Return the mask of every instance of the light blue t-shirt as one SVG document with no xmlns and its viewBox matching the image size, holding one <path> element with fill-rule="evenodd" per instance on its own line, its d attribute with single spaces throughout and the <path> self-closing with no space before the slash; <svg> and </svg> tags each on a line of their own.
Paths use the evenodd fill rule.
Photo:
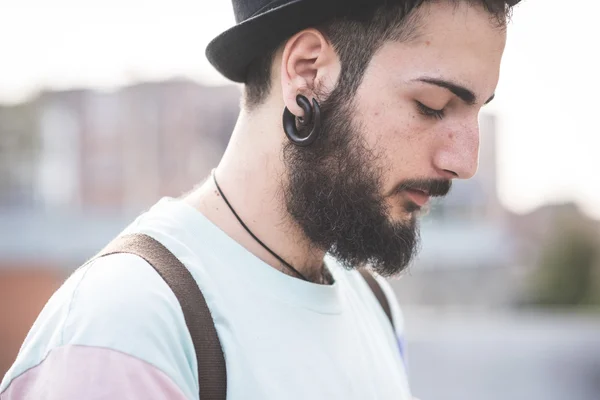
<svg viewBox="0 0 600 400">
<path fill-rule="evenodd" d="M 328 257 L 326 263 L 335 281 L 333 285 L 317 285 L 291 277 L 267 265 L 228 236 L 199 212 L 181 200 L 163 199 L 129 226 L 123 233 L 144 233 L 157 239 L 179 258 L 191 272 L 207 300 L 226 359 L 228 400 L 296 400 L 315 399 L 366 400 L 411 400 L 399 343 L 402 339 L 403 323 L 395 297 L 385 281 L 378 279 L 390 301 L 396 328 L 394 332 L 383 310 L 359 273 L 345 270 Z M 175 398 L 198 399 L 198 381 L 194 348 L 179 305 L 174 295 L 153 268 L 137 256 L 121 254 L 101 258 L 77 270 L 51 298 L 29 333 L 15 363 L 4 378 L 0 390 L 2 400 L 20 398 L 28 393 L 63 393 L 61 398 Z M 89 395 L 100 391 L 108 397 Z"/>
</svg>

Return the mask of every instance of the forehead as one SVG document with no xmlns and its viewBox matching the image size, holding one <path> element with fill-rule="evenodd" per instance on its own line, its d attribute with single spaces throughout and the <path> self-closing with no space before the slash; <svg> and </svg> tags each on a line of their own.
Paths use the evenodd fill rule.
<svg viewBox="0 0 600 400">
<path fill-rule="evenodd" d="M 482 96 L 489 96 L 494 90 L 498 80 L 500 64 L 506 41 L 506 32 L 482 7 L 469 5 L 467 1 L 453 4 L 444 1 L 428 3 L 418 9 L 417 28 L 414 38 L 405 42 L 388 42 L 373 56 L 372 67 L 380 74 L 387 74 L 389 79 L 412 80 L 424 75 L 456 81 L 473 88 Z"/>
</svg>

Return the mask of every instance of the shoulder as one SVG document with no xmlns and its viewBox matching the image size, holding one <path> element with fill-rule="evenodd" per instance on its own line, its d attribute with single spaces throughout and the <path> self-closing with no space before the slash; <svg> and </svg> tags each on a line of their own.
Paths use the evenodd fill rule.
<svg viewBox="0 0 600 400">
<path fill-rule="evenodd" d="M 68 312 L 62 330 L 62 343 L 93 345 L 120 338 L 115 343 L 119 346 L 137 347 L 133 338 L 121 334 L 151 328 L 166 333 L 168 329 L 164 324 L 174 325 L 185 324 L 177 299 L 163 280 L 147 262 L 137 256 L 129 254 L 116 254 L 97 259 L 82 269 L 76 283 L 69 294 L 63 301 L 68 303 Z"/>
<path fill-rule="evenodd" d="M 388 280 L 380 276 L 375 274 L 374 276 L 379 284 L 387 299 L 390 306 L 393 322 L 397 335 L 404 332 L 404 325 L 405 325 L 403 312 L 393 288 Z"/>
<path fill-rule="evenodd" d="M 353 292 L 361 299 L 361 302 L 366 303 L 377 309 L 382 307 L 360 271 L 356 269 L 347 270 L 337 264 L 334 260 L 331 264 L 335 279 L 342 281 L 343 284 L 351 287 Z M 401 308 L 393 289 L 388 280 L 371 271 L 370 274 L 376 281 L 383 292 L 389 304 L 391 311 L 393 323 L 397 334 L 404 331 L 404 320 Z M 387 316 L 382 312 L 377 314 L 381 314 L 382 320 L 388 320 Z"/>
<path fill-rule="evenodd" d="M 386 297 L 390 307 L 394 330 L 389 329 L 389 332 L 394 334 L 389 336 L 390 345 L 399 349 L 400 355 L 404 361 L 406 357 L 406 337 L 404 316 L 400 305 L 393 289 L 388 280 L 376 274 L 372 274 Z M 352 291 L 361 299 L 360 301 L 371 310 L 378 309 L 372 312 L 377 315 L 381 324 L 389 326 L 389 321 L 375 295 L 361 274 L 358 270 L 343 270 L 341 267 L 336 270 L 336 276 L 352 287 Z"/>
<path fill-rule="evenodd" d="M 406 343 L 406 338 L 405 321 L 403 312 L 395 293 L 388 280 L 375 274 L 375 277 L 386 297 L 390 306 L 394 328 L 394 332 L 401 358 L 406 363 L 407 354 Z"/>
<path fill-rule="evenodd" d="M 51 352 L 65 346 L 85 346 L 108 349 L 125 354 L 155 367 L 171 379 L 189 397 L 194 398 L 197 393 L 196 361 L 192 342 L 179 304 L 174 294 L 154 269 L 145 260 L 130 254 L 116 254 L 97 259 L 76 271 L 50 299 L 29 333 L 14 365 L 9 372 L 13 378 L 42 362 Z"/>
</svg>

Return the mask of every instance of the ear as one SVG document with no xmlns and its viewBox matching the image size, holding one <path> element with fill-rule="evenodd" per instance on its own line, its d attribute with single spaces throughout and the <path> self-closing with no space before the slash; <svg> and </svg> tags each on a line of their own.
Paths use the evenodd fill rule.
<svg viewBox="0 0 600 400">
<path fill-rule="evenodd" d="M 299 117 L 303 116 L 303 110 L 297 105 L 296 96 L 302 94 L 311 100 L 316 97 L 315 89 L 330 87 L 336 82 L 340 71 L 339 61 L 333 47 L 318 29 L 309 28 L 298 33 L 288 40 L 283 49 L 281 64 L 281 83 L 283 99 L 286 107 L 295 115 Z"/>
</svg>

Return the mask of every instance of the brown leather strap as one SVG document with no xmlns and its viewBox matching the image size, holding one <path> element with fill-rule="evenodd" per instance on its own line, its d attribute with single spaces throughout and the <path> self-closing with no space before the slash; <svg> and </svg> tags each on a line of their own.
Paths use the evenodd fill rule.
<svg viewBox="0 0 600 400">
<path fill-rule="evenodd" d="M 197 359 L 199 388 L 202 400 L 226 400 L 226 367 L 223 353 L 210 311 L 203 295 L 189 271 L 173 254 L 160 243 L 149 236 L 141 234 L 134 234 L 116 238 L 94 258 L 97 258 L 118 253 L 128 253 L 136 255 L 148 262 L 159 274 L 172 290 L 181 306 L 186 324 L 191 335 Z"/>
<path fill-rule="evenodd" d="M 363 268 L 358 270 L 365 280 L 386 314 L 393 328 L 394 326 L 393 319 L 389 302 L 387 297 L 383 291 L 380 285 L 372 274 L 367 270 Z"/>
</svg>

